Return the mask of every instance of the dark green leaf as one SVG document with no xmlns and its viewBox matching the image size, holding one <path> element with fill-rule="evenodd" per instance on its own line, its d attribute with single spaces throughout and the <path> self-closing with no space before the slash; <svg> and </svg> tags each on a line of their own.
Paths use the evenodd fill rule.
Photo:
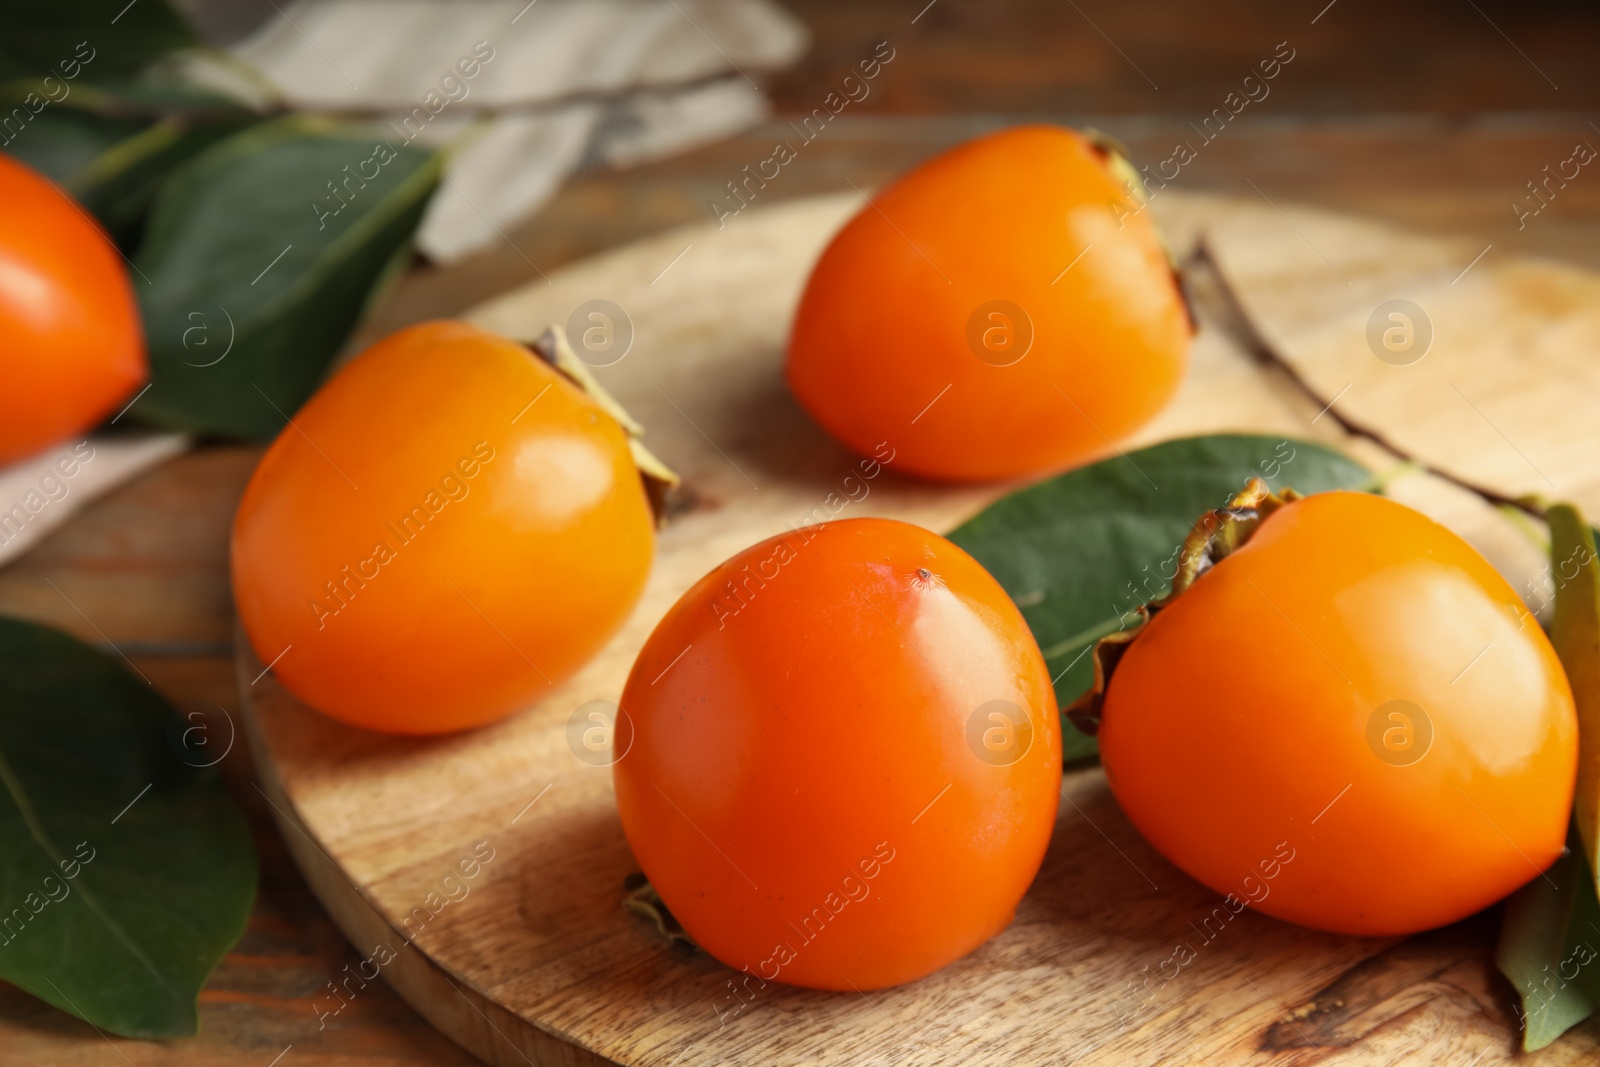
<svg viewBox="0 0 1600 1067">
<path fill-rule="evenodd" d="M 191 1035 L 197 1028 L 196 997 L 208 974 L 244 929 L 254 894 L 258 866 L 248 826 L 212 769 L 196 768 L 193 750 L 171 744 L 175 711 L 147 685 L 112 660 L 63 633 L 0 617 L 0 977 L 104 1030 L 136 1038 Z"/>
<path fill-rule="evenodd" d="M 166 119 L 117 144 L 68 176 L 65 186 L 101 221 L 120 246 L 130 250 L 139 243 L 145 218 L 166 178 L 186 161 L 256 121 L 250 117 L 191 125 L 179 119 Z"/>
<path fill-rule="evenodd" d="M 392 147 L 378 134 L 307 118 L 288 118 L 260 125 L 229 138 L 184 165 L 164 183 L 148 218 L 145 241 L 134 262 L 150 284 L 137 283 L 152 364 L 152 386 L 134 409 L 141 417 L 168 427 L 239 437 L 272 435 L 312 392 L 392 264 L 409 250 L 409 241 L 439 176 L 439 157 L 403 145 Z"/>
<path fill-rule="evenodd" d="M 136 136 L 151 124 L 139 119 L 106 117 L 80 109 L 51 107 L 42 111 L 21 127 L 12 128 L 9 141 L 0 136 L 0 149 L 59 182 L 63 182 L 73 173 L 87 166 L 118 143 Z"/>
<path fill-rule="evenodd" d="M 1371 480 L 1368 472 L 1348 458 L 1315 444 L 1270 436 L 1214 435 L 1170 441 L 1070 472 L 1002 499 L 948 535 L 987 567 L 1021 608 L 1056 679 L 1057 698 L 1064 707 L 1093 684 L 1090 649 L 1095 641 L 1132 623 L 1132 610 L 1169 592 L 1177 551 L 1185 535 L 1204 511 L 1223 506 L 1251 475 L 1262 477 L 1277 490 L 1288 485 L 1305 493 L 1360 486 Z M 1064 756 L 1068 760 L 1094 754 L 1095 743 L 1063 720 Z"/>
<path fill-rule="evenodd" d="M 9 0 L 0 9 L 0 79 L 46 75 L 73 80 L 80 78 L 104 79 L 132 73 L 172 51 L 199 43 L 190 25 L 164 0 Z"/>
<path fill-rule="evenodd" d="M 110 115 L 128 115 L 152 118 L 179 116 L 194 118 L 227 117 L 252 110 L 233 97 L 184 79 L 180 72 L 158 66 L 127 78 L 119 78 L 81 85 L 71 99 L 77 106 Z"/>
<path fill-rule="evenodd" d="M 23 105 L 35 116 L 59 109 L 83 110 L 108 117 L 154 120 L 171 116 L 204 119 L 230 116 L 251 110 L 235 98 L 186 79 L 182 71 L 163 63 L 130 76 L 93 81 L 88 75 L 69 81 L 55 75 L 18 77 L 0 81 L 0 110 L 10 114 L 10 122 L 0 134 L 0 148 L 10 149 L 7 139 L 31 121 L 28 117 L 13 110 Z"/>
<path fill-rule="evenodd" d="M 1530 1052 L 1544 1047 L 1593 1013 L 1600 991 L 1600 913 L 1592 878 L 1575 830 L 1569 837 L 1569 850 L 1542 876 L 1534 879 L 1507 899 L 1495 963 L 1519 995 L 1523 1048 Z"/>
<path fill-rule="evenodd" d="M 143 221 L 164 179 L 183 162 L 257 120 L 243 112 L 203 121 L 177 118 L 151 122 L 102 115 L 74 108 L 53 108 L 40 113 L 6 150 L 57 181 L 103 224 L 118 245 L 129 251 L 138 243 Z"/>
</svg>

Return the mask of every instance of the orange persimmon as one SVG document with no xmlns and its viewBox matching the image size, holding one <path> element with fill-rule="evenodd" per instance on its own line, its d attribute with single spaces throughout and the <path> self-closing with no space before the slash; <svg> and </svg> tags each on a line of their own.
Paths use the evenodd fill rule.
<svg viewBox="0 0 1600 1067">
<path fill-rule="evenodd" d="M 1152 418 L 1174 394 L 1184 369 L 1191 329 L 1183 296 L 1153 220 L 1123 179 L 1132 174 L 1103 143 L 1061 127 L 1031 124 L 980 137 L 925 162 L 878 193 L 833 239 L 814 268 L 797 312 L 787 358 L 787 381 L 806 410 L 841 443 L 865 455 L 886 440 L 898 451 L 898 468 L 942 480 L 991 480 L 1043 473 L 1089 459 Z"/>
<path fill-rule="evenodd" d="M 0 153 L 0 338 L 0 465 L 41 450 L 92 427 L 124 401 L 147 375 L 145 344 L 135 298 L 118 250 L 85 211 L 50 180 L 18 161 Z"/>
<path fill-rule="evenodd" d="M 577 670 L 620 626 L 642 591 L 654 551 L 653 516 L 624 428 L 592 397 L 522 345 L 460 322 L 431 322 L 403 329 L 369 348 L 345 366 L 298 412 L 264 456 L 244 494 L 233 529 L 232 578 L 238 612 L 256 652 L 290 691 L 325 714 L 374 730 L 413 734 L 439 733 L 486 723 L 525 707 Z"/>
</svg>

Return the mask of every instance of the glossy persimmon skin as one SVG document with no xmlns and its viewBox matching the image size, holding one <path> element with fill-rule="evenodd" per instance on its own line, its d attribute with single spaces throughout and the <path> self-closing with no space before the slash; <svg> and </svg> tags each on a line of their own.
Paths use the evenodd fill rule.
<svg viewBox="0 0 1600 1067">
<path fill-rule="evenodd" d="M 43 176 L 15 159 L 0 154 L 0 466 L 86 431 L 117 408 L 147 376 L 145 345 L 137 306 L 119 252 L 86 212 Z"/>
<path fill-rule="evenodd" d="M 713 956 L 762 980 L 835 990 L 869 990 L 916 979 L 968 953 L 1004 929 L 1041 863 L 1057 814 L 1061 754 L 1058 719 L 1049 674 L 1020 613 L 994 579 L 961 549 L 927 530 L 886 519 L 856 519 L 806 527 L 748 548 L 699 580 L 667 614 L 639 654 L 621 700 L 614 777 L 621 822 L 641 868 L 688 933 Z M 968 741 L 969 723 L 976 711 L 996 700 L 1010 702 L 1033 736 L 987 762 Z"/>
<path fill-rule="evenodd" d="M 1315 495 L 1271 515 L 1241 550 L 1223 560 L 1151 621 L 1119 662 L 1107 691 L 1099 740 L 1108 780 L 1128 817 L 1164 856 L 1207 886 L 1285 920 L 1324 930 L 1356 935 L 1401 935 L 1453 922 L 1488 906 L 1536 876 L 1561 854 L 1568 828 L 1576 765 L 1577 727 L 1572 692 L 1550 643 L 1506 581 L 1469 545 L 1425 516 L 1386 498 L 1351 491 Z M 1387 759 L 1368 734 L 1374 711 L 1394 700 L 1409 701 L 1431 722 L 1432 746 L 1421 748 L 1421 721 L 1380 720 L 1399 729 Z"/>
<path fill-rule="evenodd" d="M 295 416 L 266 453 L 245 491 L 232 532 L 232 579 L 239 616 L 258 656 L 297 697 L 330 716 L 373 730 L 409 734 L 442 733 L 487 723 L 530 705 L 588 660 L 622 623 L 642 591 L 653 553 L 653 518 L 623 430 L 595 401 L 521 345 L 460 322 L 431 322 L 404 329 L 370 347 L 337 372 Z"/>
<path fill-rule="evenodd" d="M 802 405 L 833 437 L 863 455 L 888 440 L 898 452 L 896 467 L 925 477 L 961 481 L 1005 479 L 1053 471 L 1097 456 L 1154 416 L 1175 392 L 1185 367 L 1191 329 L 1179 290 L 1155 225 L 1109 169 L 1105 155 L 1079 133 L 1053 126 L 1031 124 L 980 137 L 924 163 L 881 191 L 834 237 L 814 268 L 797 312 L 787 358 L 787 380 Z M 968 329 L 979 306 L 998 299 L 1021 308 L 1032 325 L 1032 346 L 1013 364 L 1016 347 L 979 358 Z M 1002 351 L 1008 336 L 1003 328 L 986 336 Z M 1022 333 L 1013 321 L 1012 346 Z"/>
</svg>

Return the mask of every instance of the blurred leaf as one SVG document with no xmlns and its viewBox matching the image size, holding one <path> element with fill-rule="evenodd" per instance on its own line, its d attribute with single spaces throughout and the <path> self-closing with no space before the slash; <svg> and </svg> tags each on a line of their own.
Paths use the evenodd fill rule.
<svg viewBox="0 0 1600 1067">
<path fill-rule="evenodd" d="M 179 165 L 219 141 L 258 121 L 246 111 L 208 121 L 174 118 L 151 122 L 101 115 L 79 109 L 62 107 L 42 111 L 25 131 L 8 146 L 6 151 L 56 180 L 100 221 L 125 252 L 134 249 L 142 232 L 142 224 L 163 180 Z"/>
<path fill-rule="evenodd" d="M 59 76 L 12 77 L 0 81 L 0 108 L 11 113 L 11 124 L 0 136 L 0 148 L 10 150 L 6 135 L 19 135 L 27 119 L 12 110 L 19 105 L 28 105 L 29 111 L 40 115 L 57 108 L 83 111 L 114 118 L 141 119 L 149 121 L 171 116 L 198 118 L 230 117 L 250 110 L 248 105 L 228 95 L 188 80 L 182 70 L 163 61 L 132 75 L 96 80 L 85 66 L 83 75 L 72 81 Z"/>
<path fill-rule="evenodd" d="M 3 151 L 62 183 L 74 172 L 91 164 L 94 159 L 120 142 L 137 135 L 151 124 L 146 121 L 129 118 L 110 118 L 74 108 L 52 107 L 41 112 L 0 147 Z"/>
<path fill-rule="evenodd" d="M 67 176 L 64 185 L 98 218 L 120 245 L 129 251 L 139 243 L 145 219 L 167 177 L 182 164 L 217 143 L 255 123 L 251 118 L 190 125 L 179 119 L 167 119 L 146 128 L 137 135 L 116 144 Z"/>
<path fill-rule="evenodd" d="M 1548 509 L 1546 518 L 1550 529 L 1552 578 L 1556 591 L 1550 638 L 1562 662 L 1574 694 L 1579 723 L 1579 760 L 1575 800 L 1575 820 L 1590 870 L 1600 868 L 1600 562 L 1597 558 L 1593 531 L 1573 506 L 1559 503 Z"/>
<path fill-rule="evenodd" d="M 263 124 L 224 140 L 186 164 L 163 185 L 147 223 L 146 238 L 134 262 L 150 284 L 137 284 L 152 364 L 152 385 L 133 409 L 144 419 L 175 428 L 241 438 L 274 434 L 313 391 L 389 269 L 403 256 L 441 171 L 439 157 L 413 148 L 391 147 L 375 133 L 296 116 Z"/>
<path fill-rule="evenodd" d="M 1544 1047 L 1593 1012 L 1600 999 L 1600 905 L 1594 871 L 1600 800 L 1600 563 L 1596 559 L 1595 533 L 1574 506 L 1556 503 L 1547 510 L 1556 608 L 1549 635 L 1572 687 L 1578 712 L 1579 760 L 1573 823 L 1566 856 L 1507 900 L 1496 962 L 1518 993 L 1521 1004 L 1524 1048 L 1530 1051 Z"/>
<path fill-rule="evenodd" d="M 130 74 L 174 50 L 199 44 L 194 31 L 166 0 L 8 0 L 0 8 L 0 80 L 51 75 L 60 78 L 88 77 L 99 80 Z"/>
<path fill-rule="evenodd" d="M 1276 490 L 1288 485 L 1305 493 L 1362 486 L 1370 473 L 1346 457 L 1316 444 L 1271 436 L 1215 435 L 1174 440 L 1077 469 L 1002 499 L 947 535 L 984 564 L 1018 604 L 1043 650 L 1063 708 L 1094 683 L 1089 650 L 1097 640 L 1131 623 L 1130 611 L 1169 592 L 1177 549 L 1201 513 L 1223 505 L 1253 476 L 1263 477 Z M 1096 744 L 1063 718 L 1064 759 L 1094 755 Z"/>
<path fill-rule="evenodd" d="M 196 997 L 207 976 L 244 930 L 256 887 L 257 862 L 249 828 L 213 770 L 197 768 L 190 750 L 171 742 L 176 712 L 147 685 L 116 662 L 64 633 L 20 621 L 0 618 L 0 977 L 110 1033 L 134 1037 L 172 1037 L 193 1034 L 197 1027 Z"/>
<path fill-rule="evenodd" d="M 229 117 L 248 110 L 247 106 L 230 96 L 185 80 L 159 67 L 144 70 L 132 78 L 121 78 L 80 85 L 70 99 L 76 106 L 109 115 L 128 115 L 150 117 L 185 116 L 193 118 Z"/>
</svg>

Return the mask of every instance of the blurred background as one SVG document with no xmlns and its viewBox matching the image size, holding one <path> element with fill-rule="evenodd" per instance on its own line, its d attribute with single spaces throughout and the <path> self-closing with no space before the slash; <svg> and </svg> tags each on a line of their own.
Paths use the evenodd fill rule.
<svg viewBox="0 0 1600 1067">
<path fill-rule="evenodd" d="M 457 148 L 433 207 L 447 222 L 423 223 L 417 253 L 355 332 L 351 348 L 413 321 L 452 315 L 583 257 L 680 224 L 709 221 L 736 204 L 727 185 L 764 159 L 871 58 L 893 57 L 760 192 L 753 206 L 877 184 L 940 150 L 988 129 L 1031 119 L 1094 126 L 1122 140 L 1136 165 L 1157 166 L 1180 143 L 1204 144 L 1177 180 L 1184 189 L 1307 203 L 1384 218 L 1424 232 L 1473 236 L 1497 250 L 1553 256 L 1600 268 L 1600 171 L 1582 170 L 1533 220 L 1518 214 L 1534 183 L 1583 143 L 1600 144 L 1600 6 L 1575 0 L 1423 0 L 1399 6 L 1370 0 L 1145 0 L 750 0 L 746 2 L 551 0 L 494 5 L 500 37 L 472 32 L 482 4 L 415 1 L 368 5 L 359 19 L 336 10 L 349 1 L 183 0 L 176 5 L 214 51 L 205 78 L 276 97 L 276 105 L 393 117 L 433 81 L 440 25 L 496 47 L 481 84 L 430 134 Z M 228 521 L 262 446 L 211 443 L 152 470 L 89 505 L 32 552 L 0 569 L 0 609 L 116 643 L 181 710 L 237 706 L 226 563 Z M 378 983 L 325 1027 L 313 1006 L 330 976 L 359 959 L 305 888 L 254 788 L 243 742 L 223 764 L 252 818 L 263 863 L 262 889 L 249 931 L 202 993 L 202 1036 L 166 1047 L 105 1039 L 88 1026 L 0 983 L 0 1062 L 67 1064 L 315 1064 L 472 1062 Z M 1292 54 L 1260 96 L 1208 142 L 1198 127 L 1265 60 Z M 243 57 L 273 84 L 242 73 L 227 57 Z M 69 604 L 94 598 L 93 625 Z"/>
<path fill-rule="evenodd" d="M 774 69 L 729 70 L 709 80 L 761 86 L 771 112 L 711 144 L 628 168 L 586 159 L 534 216 L 503 226 L 503 237 L 446 270 L 414 270 L 367 328 L 374 335 L 422 318 L 453 313 L 579 257 L 670 226 L 715 217 L 708 203 L 728 199 L 727 183 L 795 134 L 790 122 L 809 114 L 885 40 L 895 53 L 864 99 L 851 102 L 761 196 L 764 203 L 879 183 L 921 159 L 982 131 L 1028 119 L 1094 126 L 1118 137 L 1141 167 L 1167 159 L 1179 141 L 1204 145 L 1179 182 L 1184 189 L 1267 195 L 1380 216 L 1423 230 L 1461 234 L 1591 264 L 1600 263 L 1595 217 L 1600 181 L 1570 183 L 1548 215 L 1519 230 L 1511 203 L 1528 198 L 1527 183 L 1570 156 L 1575 142 L 1600 138 L 1600 6 L 1576 0 L 1527 5 L 1498 0 L 1424 0 L 1400 5 L 1354 0 L 1105 3 L 1101 0 L 788 0 L 781 5 L 804 31 L 794 42 L 778 27 Z M 235 45 L 284 18 L 271 0 L 186 0 L 180 5 L 210 42 Z M 1195 127 L 1285 41 L 1295 58 L 1219 137 L 1205 144 Z M 722 34 L 710 9 L 695 32 Z"/>
<path fill-rule="evenodd" d="M 1576 141 L 1600 141 L 1600 7 L 1577 0 L 1529 5 L 1493 0 L 1426 0 L 1400 5 L 1354 0 L 1105 3 L 1086 0 L 938 0 L 930 6 L 887 0 L 824 0 L 784 4 L 810 31 L 810 47 L 793 67 L 763 79 L 775 114 L 744 132 L 695 151 L 630 171 L 580 171 L 535 219 L 506 233 L 540 270 L 676 223 L 710 218 L 706 202 L 727 195 L 724 183 L 791 135 L 790 119 L 810 113 L 880 41 L 889 40 L 897 53 L 866 99 L 847 108 L 762 195 L 776 200 L 881 183 L 911 164 L 984 130 L 1031 118 L 1099 127 L 1122 140 L 1139 166 L 1167 159 L 1178 141 L 1199 141 L 1193 128 L 1285 40 L 1297 57 L 1270 85 L 1270 95 L 1245 113 L 1183 170 L 1182 188 L 1252 195 L 1251 181 L 1269 196 L 1383 216 L 1422 230 L 1477 235 L 1488 241 L 1600 265 L 1600 181 L 1571 183 L 1547 216 L 1519 231 L 1510 202 L 1527 197 L 1526 183 L 1569 156 Z M 446 276 L 425 271 L 412 276 L 382 318 L 381 330 L 418 316 L 451 313 L 497 289 L 538 276 L 504 243 Z"/>
</svg>

